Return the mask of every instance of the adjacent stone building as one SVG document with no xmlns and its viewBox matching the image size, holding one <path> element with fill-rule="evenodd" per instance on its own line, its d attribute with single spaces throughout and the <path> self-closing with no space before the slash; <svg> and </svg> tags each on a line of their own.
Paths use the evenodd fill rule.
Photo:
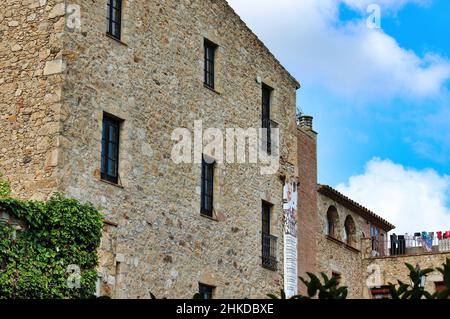
<svg viewBox="0 0 450 319">
<path fill-rule="evenodd" d="M 409 284 L 407 263 L 423 269 L 441 267 L 450 256 L 450 238 L 435 239 L 428 248 L 417 238 L 406 240 L 400 236 L 391 238 L 388 233 L 394 230 L 395 226 L 330 186 L 317 184 L 317 133 L 313 131 L 312 118 L 308 116 L 301 116 L 298 121 L 298 164 L 299 168 L 298 231 L 299 235 L 298 260 L 299 274 L 307 278 L 306 272 L 317 274 L 322 272 L 329 276 L 339 276 L 341 284 L 348 287 L 348 298 L 354 299 L 389 298 L 389 283 L 395 284 L 400 280 Z M 435 270 L 425 279 L 425 287 L 431 294 L 443 286 L 442 274 Z M 299 282 L 299 292 L 306 293 L 306 287 Z"/>
<path fill-rule="evenodd" d="M 319 185 L 318 190 L 318 218 L 319 216 L 318 230 L 316 234 L 316 240 L 318 248 L 317 253 L 317 272 L 324 272 L 331 276 L 339 276 L 342 284 L 349 287 L 349 298 L 359 298 L 362 294 L 364 288 L 365 278 L 365 272 L 363 266 L 363 254 L 361 253 L 363 240 L 367 238 L 371 238 L 371 233 L 379 232 L 379 238 L 387 238 L 387 233 L 395 227 L 369 210 L 353 201 L 329 186 Z M 372 251 L 376 252 L 377 248 L 374 246 Z"/>
<path fill-rule="evenodd" d="M 21 198 L 46 199 L 55 191 L 95 204 L 105 213 L 106 221 L 100 256 L 98 293 L 117 298 L 149 298 L 151 292 L 160 297 L 190 297 L 198 291 L 219 298 L 262 297 L 283 287 L 283 186 L 285 181 L 296 181 L 298 177 L 297 158 L 296 90 L 301 86 L 281 65 L 224 0 L 113 1 L 109 0 L 6 0 L 0 13 L 0 171 L 10 180 L 14 195 Z M 196 121 L 202 121 L 203 129 L 216 128 L 223 132 L 228 128 L 279 128 L 281 141 L 270 146 L 280 150 L 275 162 L 280 167 L 273 174 L 261 174 L 262 163 L 229 163 L 215 158 L 215 164 L 199 161 L 177 164 L 173 160 L 174 130 L 180 128 L 193 133 Z M 192 152 L 192 157 L 201 156 L 201 148 Z"/>
</svg>

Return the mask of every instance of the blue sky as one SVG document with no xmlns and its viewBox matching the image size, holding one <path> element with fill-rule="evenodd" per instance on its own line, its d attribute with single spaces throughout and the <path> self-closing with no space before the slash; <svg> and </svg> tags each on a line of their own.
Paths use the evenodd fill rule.
<svg viewBox="0 0 450 319">
<path fill-rule="evenodd" d="M 332 185 L 396 224 L 401 232 L 450 230 L 450 22 L 450 1 L 446 0 L 276 0 L 229 0 L 232 6 L 286 67 L 303 84 L 298 93 L 298 106 L 306 113 L 315 117 L 315 128 L 318 132 L 319 182 Z M 369 14 L 366 9 L 371 4 L 379 4 L 381 11 L 381 29 L 369 29 L 366 23 Z"/>
</svg>

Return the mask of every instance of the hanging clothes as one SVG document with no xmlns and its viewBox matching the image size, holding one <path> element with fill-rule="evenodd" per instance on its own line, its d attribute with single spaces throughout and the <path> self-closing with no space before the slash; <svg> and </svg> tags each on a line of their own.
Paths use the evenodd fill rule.
<svg viewBox="0 0 450 319">
<path fill-rule="evenodd" d="M 422 245 L 428 253 L 432 251 L 433 241 L 430 237 L 428 233 L 426 232 L 422 232 Z"/>
<path fill-rule="evenodd" d="M 440 241 L 441 240 L 443 239 L 443 235 L 442 231 L 438 231 L 437 233 L 437 237 Z"/>
</svg>

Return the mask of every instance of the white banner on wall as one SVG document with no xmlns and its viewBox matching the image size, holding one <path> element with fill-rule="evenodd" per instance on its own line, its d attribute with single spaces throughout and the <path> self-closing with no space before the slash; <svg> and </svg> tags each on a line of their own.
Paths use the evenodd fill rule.
<svg viewBox="0 0 450 319">
<path fill-rule="evenodd" d="M 294 182 L 286 182 L 284 187 L 283 194 L 284 227 L 284 289 L 288 298 L 298 294 L 298 277 L 297 262 L 298 264 L 297 255 L 297 207 L 298 183 Z"/>
</svg>

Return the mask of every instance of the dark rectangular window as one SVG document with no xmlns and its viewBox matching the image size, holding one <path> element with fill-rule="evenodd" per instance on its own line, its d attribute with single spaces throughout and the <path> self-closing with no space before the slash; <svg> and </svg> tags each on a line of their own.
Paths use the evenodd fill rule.
<svg viewBox="0 0 450 319">
<path fill-rule="evenodd" d="M 262 204 L 262 263 L 263 267 L 273 270 L 276 270 L 277 264 L 276 253 L 277 237 L 271 235 L 271 218 L 272 204 L 263 201 Z"/>
<path fill-rule="evenodd" d="M 265 234 L 270 235 L 271 231 L 270 232 L 271 226 L 271 213 L 272 205 L 266 202 L 263 202 L 262 205 L 262 232 Z"/>
<path fill-rule="evenodd" d="M 270 117 L 271 109 L 271 99 L 272 89 L 269 87 L 263 84 L 262 89 L 262 126 L 263 130 L 267 133 L 264 140 L 263 141 L 263 146 L 266 147 L 268 155 L 269 154 L 271 154 L 271 121 Z"/>
<path fill-rule="evenodd" d="M 213 200 L 214 178 L 214 169 L 215 163 L 210 159 L 206 160 L 203 156 L 202 163 L 201 189 L 201 214 L 211 217 L 213 217 Z"/>
<path fill-rule="evenodd" d="M 199 283 L 199 291 L 200 299 L 213 299 L 213 294 L 215 287 Z"/>
<path fill-rule="evenodd" d="M 217 45 L 208 40 L 205 39 L 204 44 L 204 84 L 209 87 L 213 89 L 214 89 L 215 85 L 215 55 L 217 47 Z"/>
<path fill-rule="evenodd" d="M 122 0 L 108 0 L 107 5 L 107 34 L 108 34 L 117 39 L 120 40 L 121 36 L 121 30 L 122 8 Z"/>
<path fill-rule="evenodd" d="M 120 129 L 121 121 L 118 119 L 111 116 L 105 114 L 103 118 L 102 140 L 101 163 L 101 178 L 106 181 L 108 181 L 117 184 L 119 176 L 118 172 L 119 162 L 119 141 Z"/>
</svg>

